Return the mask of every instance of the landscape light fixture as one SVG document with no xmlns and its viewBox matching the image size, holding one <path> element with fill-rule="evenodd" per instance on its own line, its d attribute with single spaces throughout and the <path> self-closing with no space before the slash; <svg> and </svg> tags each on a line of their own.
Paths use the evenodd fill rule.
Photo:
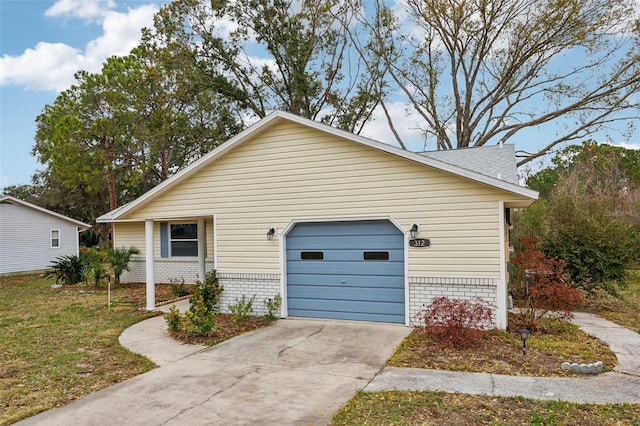
<svg viewBox="0 0 640 426">
<path fill-rule="evenodd" d="M 419 228 L 417 224 L 414 223 L 411 228 L 410 231 L 411 240 L 412 239 L 416 239 L 417 237 Z"/>
<path fill-rule="evenodd" d="M 267 240 L 269 241 L 273 240 L 273 239 L 275 232 L 275 228 L 270 228 L 267 233 Z"/>
<path fill-rule="evenodd" d="M 520 336 L 522 340 L 523 344 L 523 355 L 526 355 L 526 342 L 529 336 L 530 332 L 529 330 L 525 329 L 521 329 L 520 331 L 519 329 Z"/>
</svg>

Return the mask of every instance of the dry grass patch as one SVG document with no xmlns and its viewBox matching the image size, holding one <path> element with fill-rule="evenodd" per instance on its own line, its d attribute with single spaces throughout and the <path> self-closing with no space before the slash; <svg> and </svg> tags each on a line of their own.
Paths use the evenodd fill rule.
<svg viewBox="0 0 640 426">
<path fill-rule="evenodd" d="M 52 289 L 53 280 L 31 275 L 26 276 L 0 277 L 0 384 L 0 424 L 9 424 L 68 402 L 154 368 L 154 364 L 146 358 L 130 352 L 119 345 L 118 337 L 124 329 L 139 321 L 158 314 L 138 309 L 145 304 L 144 285 L 121 285 L 112 289 L 112 306 L 108 309 L 106 288 L 82 285 L 64 286 L 58 289 Z M 172 298 L 170 285 L 157 285 L 156 290 L 157 303 Z"/>
<path fill-rule="evenodd" d="M 483 395 L 449 394 L 438 392 L 406 392 L 391 391 L 371 393 L 360 392 L 334 415 L 331 426 L 352 425 L 449 425 L 464 426 L 487 425 L 571 425 L 591 426 L 612 425 L 640 425 L 640 405 L 624 404 L 613 404 L 601 405 L 568 403 L 559 401 L 543 401 L 520 398 L 500 398 Z"/>
<path fill-rule="evenodd" d="M 627 288 L 620 290 L 620 297 L 616 298 L 603 291 L 596 292 L 587 298 L 587 311 L 597 314 L 609 320 L 632 330 L 640 334 L 640 270 L 628 271 L 628 284 Z"/>
</svg>

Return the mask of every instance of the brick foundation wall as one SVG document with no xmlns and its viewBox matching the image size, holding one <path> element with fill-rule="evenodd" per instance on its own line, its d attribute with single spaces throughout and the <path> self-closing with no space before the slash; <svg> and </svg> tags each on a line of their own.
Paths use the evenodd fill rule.
<svg viewBox="0 0 640 426">
<path fill-rule="evenodd" d="M 416 315 L 436 297 L 445 296 L 451 299 L 458 299 L 467 300 L 477 297 L 482 298 L 487 304 L 495 312 L 497 305 L 497 290 L 499 283 L 499 278 L 475 278 L 453 277 L 409 277 L 410 324 L 414 325 L 418 325 Z"/>
<path fill-rule="evenodd" d="M 278 294 L 280 294 L 280 274 L 264 274 L 242 273 L 218 273 L 218 277 L 224 288 L 221 299 L 221 312 L 228 312 L 228 305 L 236 303 L 236 299 L 240 300 L 243 295 L 248 299 L 255 296 L 253 304 L 254 313 L 257 315 L 263 315 L 267 313 L 266 307 L 264 302 L 268 299 L 272 299 Z M 280 316 L 282 311 L 278 310 L 275 316 Z"/>
<path fill-rule="evenodd" d="M 218 272 L 218 280 L 224 286 L 220 306 L 222 312 L 228 312 L 228 306 L 234 304 L 244 296 L 248 299 L 255 296 L 253 307 L 255 315 L 263 315 L 267 313 L 264 301 L 273 298 L 280 293 L 280 274 L 227 273 Z M 194 284 L 198 279 L 198 260 L 192 260 L 164 258 L 155 258 L 155 283 L 169 283 L 173 280 L 180 282 L 183 278 L 186 284 Z M 125 271 L 121 278 L 121 282 L 145 282 L 145 260 L 133 258 L 130 262 L 130 271 Z M 206 260 L 206 271 L 213 270 L 213 260 Z M 282 312 L 278 311 L 275 315 L 280 316 Z"/>
<path fill-rule="evenodd" d="M 179 282 L 183 279 L 186 284 L 194 284 L 198 279 L 198 260 L 189 260 L 170 258 L 156 258 L 154 262 L 155 283 L 169 283 L 175 280 Z M 125 271 L 121 278 L 121 282 L 146 282 L 145 258 L 132 258 L 129 264 L 130 271 Z M 207 272 L 213 268 L 213 259 L 207 259 L 205 262 Z"/>
<path fill-rule="evenodd" d="M 445 296 L 454 299 L 471 299 L 475 297 L 481 297 L 495 312 L 497 297 L 498 278 L 433 277 L 409 277 L 409 298 L 410 324 L 417 325 L 416 315 L 436 297 Z M 255 315 L 262 315 L 266 313 L 265 300 L 271 299 L 280 293 L 281 274 L 228 273 L 219 272 L 218 277 L 224 288 L 221 300 L 221 312 L 228 312 L 228 306 L 234 303 L 244 295 L 247 299 L 255 296 L 253 306 Z M 160 283 L 168 283 L 174 280 L 180 281 L 184 278 L 185 283 L 192 284 L 198 279 L 198 262 L 180 259 L 155 259 L 155 282 Z M 130 271 L 125 271 L 122 276 L 122 282 L 145 282 L 145 260 L 133 258 L 130 262 Z M 213 269 L 213 260 L 206 260 L 206 271 Z"/>
</svg>

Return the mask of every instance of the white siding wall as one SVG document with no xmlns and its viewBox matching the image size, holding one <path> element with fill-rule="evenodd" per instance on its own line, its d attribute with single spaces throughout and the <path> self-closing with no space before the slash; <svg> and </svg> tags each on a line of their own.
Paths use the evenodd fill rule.
<svg viewBox="0 0 640 426">
<path fill-rule="evenodd" d="M 193 217 L 215 213 L 217 218 L 218 266 L 221 273 L 279 273 L 278 238 L 269 243 L 264 235 L 274 225 L 280 233 L 293 219 L 390 216 L 407 231 L 415 221 L 420 224 L 420 237 L 431 239 L 432 247 L 427 249 L 409 249 L 409 276 L 450 276 L 499 277 L 499 248 L 498 201 L 505 196 L 501 191 L 354 143 L 341 141 L 330 135 L 292 123 L 278 125 L 238 148 L 203 171 L 178 185 L 132 214 L 131 218 Z"/>
<path fill-rule="evenodd" d="M 76 226 L 64 220 L 46 214 L 25 206 L 8 203 L 0 203 L 0 274 L 41 270 L 48 268 L 57 257 L 65 255 L 77 255 L 79 250 L 78 241 L 78 231 Z M 56 248 L 51 248 L 51 230 L 59 230 L 60 246 Z"/>
</svg>

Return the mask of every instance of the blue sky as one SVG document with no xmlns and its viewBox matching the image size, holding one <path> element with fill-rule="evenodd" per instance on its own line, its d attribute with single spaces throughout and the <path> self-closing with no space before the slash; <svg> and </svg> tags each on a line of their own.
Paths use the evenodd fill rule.
<svg viewBox="0 0 640 426">
<path fill-rule="evenodd" d="M 125 55 L 138 43 L 141 28 L 152 24 L 152 16 L 166 0 L 49 0 L 0 0 L 0 188 L 9 185 L 29 183 L 32 175 L 41 166 L 31 154 L 35 131 L 35 119 L 42 111 L 45 105 L 53 103 L 58 93 L 74 83 L 73 74 L 80 69 L 98 73 L 104 60 L 111 55 Z M 421 149 L 422 137 L 416 128 L 419 118 L 406 113 L 404 105 L 399 102 L 389 104 L 396 124 L 411 149 Z M 366 127 L 362 134 L 384 142 L 394 140 L 381 114 L 376 114 L 377 119 Z M 533 130 L 515 140 L 517 149 L 532 151 L 543 146 L 546 138 Z M 640 149 L 640 141 L 637 134 L 632 143 L 625 142 L 625 146 Z"/>
<path fill-rule="evenodd" d="M 29 183 L 32 175 L 40 165 L 31 154 L 35 131 L 35 119 L 42 111 L 45 105 L 53 103 L 59 92 L 69 87 L 74 82 L 73 74 L 81 69 L 97 73 L 108 56 L 126 54 L 138 43 L 141 28 L 152 24 L 152 16 L 164 2 L 150 0 L 128 1 L 102 0 L 0 0 L 0 188 L 8 185 Z"/>
</svg>

